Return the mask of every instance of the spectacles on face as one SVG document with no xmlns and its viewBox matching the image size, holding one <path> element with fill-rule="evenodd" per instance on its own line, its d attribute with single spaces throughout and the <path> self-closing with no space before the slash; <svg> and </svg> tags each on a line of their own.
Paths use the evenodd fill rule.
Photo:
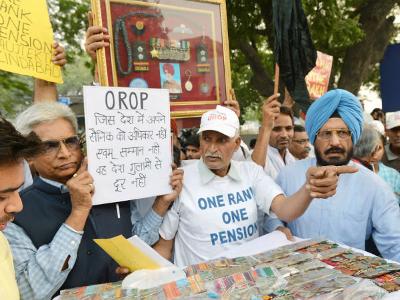
<svg viewBox="0 0 400 300">
<path fill-rule="evenodd" d="M 305 144 L 309 143 L 309 139 L 302 139 L 296 140 L 294 139 L 291 141 L 297 143 L 301 145 L 305 145 Z"/>
<path fill-rule="evenodd" d="M 319 131 L 317 134 L 318 137 L 323 140 L 328 140 L 332 139 L 334 133 L 336 134 L 338 138 L 343 140 L 347 139 L 351 137 L 351 132 L 350 130 L 342 129 L 330 129 L 332 130 L 327 130 Z"/>
<path fill-rule="evenodd" d="M 61 142 L 68 150 L 73 151 L 79 149 L 80 145 L 80 140 L 78 136 L 72 136 L 67 138 L 59 140 L 47 140 L 42 142 L 44 146 L 45 152 L 48 154 L 53 154 L 53 155 L 57 154 L 61 147 Z"/>
</svg>

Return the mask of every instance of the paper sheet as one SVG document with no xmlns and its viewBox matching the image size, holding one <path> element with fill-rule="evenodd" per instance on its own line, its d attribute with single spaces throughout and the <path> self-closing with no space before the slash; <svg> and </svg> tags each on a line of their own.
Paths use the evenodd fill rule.
<svg viewBox="0 0 400 300">
<path fill-rule="evenodd" d="M 155 251 L 137 237 L 135 237 L 132 242 L 121 235 L 107 239 L 94 239 L 95 242 L 108 254 L 121 266 L 127 267 L 131 272 L 143 269 L 159 269 L 167 264 L 165 260 Z"/>
</svg>

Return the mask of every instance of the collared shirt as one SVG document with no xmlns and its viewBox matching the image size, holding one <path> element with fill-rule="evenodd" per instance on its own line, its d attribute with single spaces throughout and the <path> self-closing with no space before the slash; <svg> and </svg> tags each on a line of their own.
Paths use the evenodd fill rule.
<svg viewBox="0 0 400 300">
<path fill-rule="evenodd" d="M 184 168 L 183 188 L 180 195 L 166 215 L 160 229 L 160 235 L 166 240 L 171 240 L 175 238 L 174 263 L 180 266 L 188 265 L 211 259 L 229 249 L 254 238 L 258 237 L 257 214 L 257 207 L 268 213 L 273 199 L 283 191 L 270 177 L 266 175 L 261 167 L 252 162 L 232 160 L 228 174 L 223 177 L 218 176 L 211 172 L 201 159 L 196 162 Z"/>
<path fill-rule="evenodd" d="M 400 173 L 396 170 L 392 168 L 387 166 L 380 162 L 379 165 L 379 169 L 378 174 L 384 181 L 390 185 L 395 193 L 400 205 Z"/>
<path fill-rule="evenodd" d="M 159 229 L 161 225 L 163 218 L 156 213 L 152 208 L 152 206 L 156 198 L 157 197 L 152 197 L 148 198 L 144 198 L 130 201 L 131 211 L 132 234 L 138 236 L 149 245 L 153 245 L 158 241 L 159 237 Z"/>
<path fill-rule="evenodd" d="M 39 176 L 43 181 L 61 190 L 59 191 L 64 194 L 64 193 L 68 193 L 69 191 L 67 186 L 59 182 L 55 181 Z"/>
<path fill-rule="evenodd" d="M 267 156 L 264 171 L 275 180 L 278 175 L 283 168 L 287 165 L 289 165 L 295 162 L 296 158 L 290 153 L 288 149 L 285 150 L 285 162 L 282 158 L 280 154 L 278 149 L 269 145 L 267 152 Z M 261 235 L 272 232 L 281 226 L 285 226 L 276 216 L 275 214 L 266 215 L 259 211 L 258 214 L 259 218 L 260 234 Z"/>
<path fill-rule="evenodd" d="M 400 172 L 400 156 L 398 156 L 391 151 L 390 148 L 390 144 L 386 144 L 385 147 L 385 152 L 383 157 L 382 158 L 382 163 L 386 164 L 385 165 L 395 169 Z"/>
<path fill-rule="evenodd" d="M 76 261 L 78 249 L 81 241 L 83 232 L 78 232 L 66 224 L 61 226 L 50 243 L 42 246 L 38 249 L 34 246 L 30 238 L 22 228 L 15 224 L 10 223 L 4 232 L 9 240 L 12 247 L 14 262 L 21 299 L 50 299 L 58 290 L 62 286 L 73 267 Z M 132 228 L 133 234 L 137 234 L 140 238 L 151 245 L 155 243 L 158 239 L 158 232 L 162 219 L 151 208 L 144 213 L 139 212 L 136 202 L 131 201 L 131 218 L 133 226 Z M 45 182 L 60 189 L 62 193 L 67 193 L 68 189 L 65 185 L 49 179 L 41 178 Z M 68 266 L 63 272 L 62 269 L 68 257 Z M 144 201 L 147 199 L 143 199 L 138 201 Z"/>
<path fill-rule="evenodd" d="M 19 293 L 17 284 L 15 278 L 15 273 L 13 265 L 13 260 L 11 251 L 8 243 L 2 232 L 0 232 L 0 293 L 1 299 L 14 300 L 19 300 Z"/>
<path fill-rule="evenodd" d="M 285 150 L 285 160 L 283 160 L 280 154 L 278 149 L 271 146 L 268 146 L 266 161 L 264 169 L 265 172 L 269 175 L 275 180 L 280 172 L 286 165 L 290 165 L 296 161 L 296 158 L 290 153 L 288 149 Z"/>
<path fill-rule="evenodd" d="M 349 165 L 355 166 L 360 170 L 353 174 L 340 174 L 339 180 L 335 195 L 326 199 L 314 199 L 308 208 L 302 216 L 287 225 L 293 234 L 302 238 L 326 238 L 356 248 L 364 250 L 366 240 L 372 235 L 378 249 L 384 258 L 390 259 L 400 262 L 400 209 L 396 197 L 389 187 L 379 176 L 362 166 L 350 161 Z M 306 182 L 306 172 L 309 167 L 316 166 L 316 158 L 299 161 L 283 169 L 277 178 L 277 182 L 288 196 L 292 195 Z"/>
<path fill-rule="evenodd" d="M 233 155 L 232 160 L 241 161 L 250 161 L 251 159 L 251 153 L 248 147 L 244 141 L 242 139 L 240 145 L 240 146 L 237 151 L 235 151 Z"/>
</svg>

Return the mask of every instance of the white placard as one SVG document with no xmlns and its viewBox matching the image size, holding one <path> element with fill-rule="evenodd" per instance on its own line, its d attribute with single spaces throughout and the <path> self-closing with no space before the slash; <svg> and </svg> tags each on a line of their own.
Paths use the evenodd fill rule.
<svg viewBox="0 0 400 300">
<path fill-rule="evenodd" d="M 94 205 L 130 200 L 166 194 L 172 191 L 169 182 L 172 159 L 171 146 L 169 96 L 168 89 L 146 89 L 84 86 L 84 100 L 87 152 L 90 174 L 94 177 L 95 193 L 92 200 Z"/>
</svg>

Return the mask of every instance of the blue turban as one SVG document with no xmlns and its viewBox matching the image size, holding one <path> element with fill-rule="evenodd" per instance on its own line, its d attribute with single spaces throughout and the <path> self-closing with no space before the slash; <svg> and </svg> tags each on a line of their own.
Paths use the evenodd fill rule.
<svg viewBox="0 0 400 300">
<path fill-rule="evenodd" d="M 337 112 L 345 123 L 351 132 L 353 144 L 356 144 L 362 133 L 363 119 L 363 111 L 360 103 L 357 97 L 356 97 L 350 92 L 340 89 L 336 89 L 328 92 L 314 102 L 308 109 L 306 117 L 306 130 L 312 144 L 314 144 L 317 133 L 325 124 L 335 111 Z"/>
</svg>

